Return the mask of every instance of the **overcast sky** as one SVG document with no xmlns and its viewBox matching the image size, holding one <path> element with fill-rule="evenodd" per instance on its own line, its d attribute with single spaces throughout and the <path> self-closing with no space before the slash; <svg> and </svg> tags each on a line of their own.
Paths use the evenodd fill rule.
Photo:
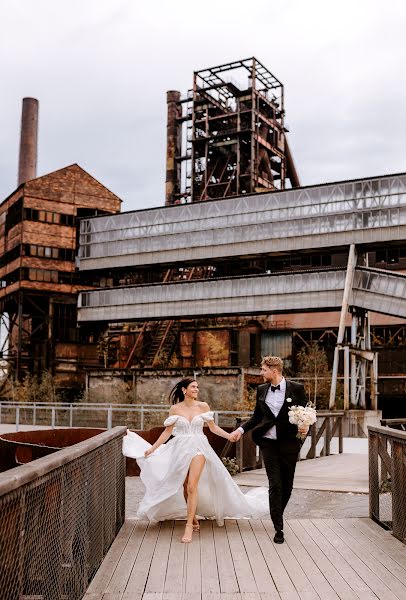
<svg viewBox="0 0 406 600">
<path fill-rule="evenodd" d="M 123 199 L 123 211 L 164 205 L 166 122 L 166 90 L 175 89 L 185 92 L 192 86 L 193 71 L 255 55 L 285 86 L 286 121 L 290 128 L 290 143 L 303 185 L 329 181 L 406 171 L 406 74 L 406 1 L 399 0 L 237 0 L 233 2 L 213 0 L 0 0 L 0 201 L 16 188 L 21 101 L 24 96 L 37 97 L 40 102 L 40 120 L 38 176 L 76 162 Z"/>
</svg>

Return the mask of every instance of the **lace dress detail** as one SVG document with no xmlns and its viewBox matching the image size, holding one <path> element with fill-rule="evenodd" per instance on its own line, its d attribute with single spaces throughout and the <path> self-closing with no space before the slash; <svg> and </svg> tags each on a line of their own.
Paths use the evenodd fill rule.
<svg viewBox="0 0 406 600">
<path fill-rule="evenodd" d="M 191 461 L 195 455 L 203 455 L 206 460 L 199 482 L 197 515 L 215 519 L 221 526 L 226 518 L 269 518 L 268 489 L 260 488 L 244 494 L 236 484 L 210 445 L 203 429 L 204 424 L 214 420 L 214 412 L 208 411 L 189 419 L 179 415 L 169 416 L 164 422 L 165 427 L 175 425 L 172 432 L 173 438 L 161 446 L 152 454 L 145 459 L 144 451 L 152 446 L 132 431 L 128 433 L 123 442 L 123 454 L 136 459 L 141 469 L 141 478 L 147 489 L 138 509 L 138 518 L 154 521 L 182 518 L 186 518 L 186 504 L 183 493 L 183 484 L 186 478 Z"/>
</svg>

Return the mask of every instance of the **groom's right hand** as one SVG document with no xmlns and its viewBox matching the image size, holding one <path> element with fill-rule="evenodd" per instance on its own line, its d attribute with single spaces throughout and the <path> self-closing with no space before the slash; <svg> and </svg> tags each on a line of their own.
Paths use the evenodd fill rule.
<svg viewBox="0 0 406 600">
<path fill-rule="evenodd" d="M 238 430 L 238 429 L 229 434 L 231 435 L 230 436 L 229 439 L 231 442 L 235 442 L 239 441 L 242 435 L 241 431 Z"/>
</svg>

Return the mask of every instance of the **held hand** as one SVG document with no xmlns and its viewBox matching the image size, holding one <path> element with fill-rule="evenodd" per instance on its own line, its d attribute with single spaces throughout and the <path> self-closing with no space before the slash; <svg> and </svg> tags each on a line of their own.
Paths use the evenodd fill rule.
<svg viewBox="0 0 406 600">
<path fill-rule="evenodd" d="M 298 432 L 303 435 L 307 435 L 308 431 L 309 431 L 309 427 L 307 426 L 303 426 L 298 428 Z"/>
<path fill-rule="evenodd" d="M 151 448 L 149 449 L 144 452 L 144 457 L 146 457 L 150 456 L 153 452 L 154 450 Z"/>
<path fill-rule="evenodd" d="M 229 441 L 234 442 L 235 442 L 239 441 L 242 435 L 241 431 L 237 430 L 236 430 L 229 434 Z"/>
</svg>

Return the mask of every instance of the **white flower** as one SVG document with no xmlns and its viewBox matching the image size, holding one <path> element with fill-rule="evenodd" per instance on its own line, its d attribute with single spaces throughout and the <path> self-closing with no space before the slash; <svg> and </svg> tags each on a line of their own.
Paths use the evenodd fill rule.
<svg viewBox="0 0 406 600">
<path fill-rule="evenodd" d="M 316 422 L 317 416 L 315 408 L 309 403 L 305 407 L 301 406 L 292 406 L 290 409 L 288 414 L 290 423 L 298 426 L 298 428 L 309 427 Z M 297 437 L 302 440 L 305 439 L 306 435 L 298 433 Z"/>
<path fill-rule="evenodd" d="M 292 403 L 292 397 L 291 399 L 290 397 L 286 399 L 286 402 L 290 403 L 291 401 Z"/>
</svg>

